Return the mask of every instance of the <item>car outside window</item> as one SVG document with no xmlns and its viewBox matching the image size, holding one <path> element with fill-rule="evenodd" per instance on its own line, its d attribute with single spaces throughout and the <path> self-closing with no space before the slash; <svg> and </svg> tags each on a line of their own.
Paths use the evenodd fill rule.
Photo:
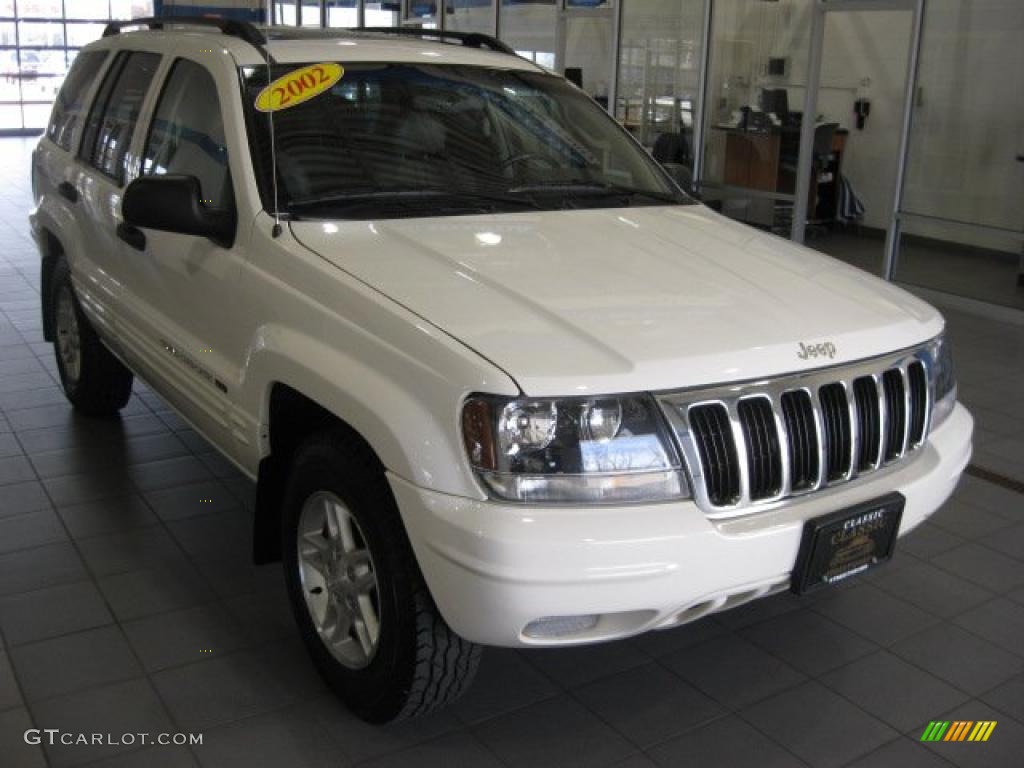
<svg viewBox="0 0 1024 768">
<path fill-rule="evenodd" d="M 227 151 L 222 114 L 214 97 L 217 88 L 210 73 L 200 64 L 180 58 L 174 64 L 159 99 L 143 154 L 142 174 L 147 175 L 170 174 L 192 175 L 198 179 L 203 200 L 209 207 L 220 208 L 230 207 L 231 201 Z"/>
<path fill-rule="evenodd" d="M 78 54 L 56 98 L 47 132 L 47 136 L 63 149 L 70 150 L 74 132 L 84 117 L 86 108 L 85 98 L 107 57 L 106 51 L 91 51 Z"/>
<path fill-rule="evenodd" d="M 85 161 L 121 185 L 125 178 L 128 152 L 144 99 L 160 62 L 160 55 L 146 52 L 121 52 L 109 70 L 91 111 L 81 149 L 81 155 Z"/>
<path fill-rule="evenodd" d="M 560 78 L 537 72 L 458 65 L 383 63 L 344 64 L 344 75 L 330 89 L 299 104 L 273 113 L 280 209 L 295 216 L 362 218 L 384 216 L 448 215 L 481 211 L 625 206 L 689 202 L 654 162 L 595 102 Z M 291 64 L 243 69 L 245 100 L 254 134 L 255 166 L 264 170 L 263 190 L 268 190 L 271 155 L 269 114 L 256 110 L 254 103 L 266 83 L 304 65 Z"/>
</svg>

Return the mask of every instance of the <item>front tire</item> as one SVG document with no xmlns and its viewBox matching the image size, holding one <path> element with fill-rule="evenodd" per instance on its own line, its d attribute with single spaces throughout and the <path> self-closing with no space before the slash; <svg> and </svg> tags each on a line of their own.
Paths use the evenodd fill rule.
<svg viewBox="0 0 1024 768">
<path fill-rule="evenodd" d="M 83 312 L 75 294 L 67 261 L 61 256 L 54 265 L 51 283 L 50 306 L 53 312 L 54 348 L 60 380 L 66 396 L 76 409 L 90 416 L 114 417 L 127 403 L 131 395 L 133 375 L 102 343 Z"/>
<path fill-rule="evenodd" d="M 432 601 L 417 565 L 393 497 L 381 467 L 366 449 L 340 432 L 330 431 L 311 437 L 296 451 L 286 489 L 282 518 L 282 552 L 289 598 L 303 639 L 315 663 L 328 684 L 356 715 L 370 722 L 380 723 L 418 716 L 454 701 L 469 687 L 479 662 L 480 648 L 451 632 Z"/>
</svg>

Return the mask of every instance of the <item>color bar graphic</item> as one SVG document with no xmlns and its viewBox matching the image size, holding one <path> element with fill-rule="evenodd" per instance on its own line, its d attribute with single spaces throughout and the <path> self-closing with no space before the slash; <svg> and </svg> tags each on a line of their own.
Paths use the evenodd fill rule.
<svg viewBox="0 0 1024 768">
<path fill-rule="evenodd" d="M 921 737 L 921 742 L 961 742 L 966 741 L 983 742 L 988 740 L 995 728 L 997 721 L 931 721 L 926 728 Z"/>
</svg>

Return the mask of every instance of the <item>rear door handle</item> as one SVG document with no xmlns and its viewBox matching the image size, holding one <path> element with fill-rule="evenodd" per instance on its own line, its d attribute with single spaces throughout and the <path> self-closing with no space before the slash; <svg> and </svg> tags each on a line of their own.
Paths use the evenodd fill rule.
<svg viewBox="0 0 1024 768">
<path fill-rule="evenodd" d="M 116 233 L 119 239 L 120 239 L 135 249 L 141 251 L 145 250 L 146 244 L 146 238 L 144 233 L 136 227 L 121 221 L 117 227 Z"/>
<path fill-rule="evenodd" d="M 79 194 L 77 190 L 70 182 L 64 181 L 57 186 L 57 192 L 64 198 L 73 203 L 77 203 L 79 198 Z"/>
</svg>

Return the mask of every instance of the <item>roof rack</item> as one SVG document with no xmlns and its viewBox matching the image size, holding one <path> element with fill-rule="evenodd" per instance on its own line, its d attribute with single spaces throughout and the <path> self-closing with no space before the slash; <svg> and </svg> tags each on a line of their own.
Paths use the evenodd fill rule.
<svg viewBox="0 0 1024 768">
<path fill-rule="evenodd" d="M 452 31 L 411 27 L 357 27 L 345 31 L 358 33 L 362 32 L 428 38 L 437 38 L 444 42 L 450 40 L 460 42 L 463 46 L 475 48 L 485 48 L 498 52 L 515 56 L 516 51 L 503 42 L 492 36 L 480 33 Z"/>
<path fill-rule="evenodd" d="M 113 21 L 107 24 L 102 35 L 104 37 L 118 35 L 123 28 L 140 26 L 155 30 L 159 30 L 166 26 L 194 26 L 213 27 L 218 29 L 224 34 L 239 38 L 258 47 L 265 45 L 267 40 L 264 34 L 256 27 L 250 23 L 233 19 L 199 16 L 170 16 L 161 18 L 149 17 L 118 21 Z"/>
</svg>

